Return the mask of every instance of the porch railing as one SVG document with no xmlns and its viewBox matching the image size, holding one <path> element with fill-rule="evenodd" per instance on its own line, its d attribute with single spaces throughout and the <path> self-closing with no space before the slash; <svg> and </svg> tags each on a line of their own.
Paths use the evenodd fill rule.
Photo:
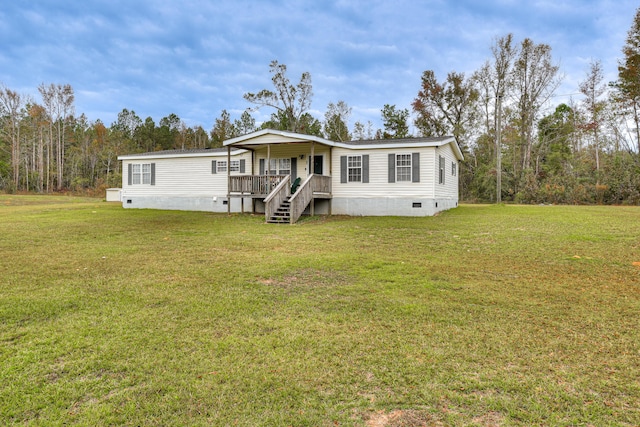
<svg viewBox="0 0 640 427">
<path fill-rule="evenodd" d="M 290 199 L 291 208 L 290 213 L 290 220 L 291 224 L 295 223 L 302 214 L 313 198 L 315 193 L 330 194 L 331 192 L 331 177 L 322 175 L 312 174 L 302 183 L 294 195 Z"/>
<path fill-rule="evenodd" d="M 257 195 L 269 195 L 273 189 L 289 175 L 242 175 L 238 176 L 229 176 L 229 193 L 235 193 Z"/>
<path fill-rule="evenodd" d="M 291 187 L 290 176 L 286 174 L 285 179 L 282 179 L 268 197 L 264 199 L 265 207 L 265 217 L 267 220 L 273 216 L 282 203 L 291 193 Z"/>
</svg>

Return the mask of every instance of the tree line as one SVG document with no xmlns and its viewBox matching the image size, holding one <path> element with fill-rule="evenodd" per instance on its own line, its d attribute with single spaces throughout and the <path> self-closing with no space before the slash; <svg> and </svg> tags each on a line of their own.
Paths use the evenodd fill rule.
<svg viewBox="0 0 640 427">
<path fill-rule="evenodd" d="M 577 89 L 581 100 L 554 104 L 556 92 L 561 82 L 560 67 L 553 61 L 550 45 L 536 43 L 528 38 L 517 42 L 510 33 L 493 41 L 490 58 L 477 70 L 469 75 L 452 70 L 440 81 L 433 70 L 424 70 L 419 83 L 419 89 L 411 105 L 404 108 L 387 104 L 381 109 L 382 129 L 374 129 L 373 123 L 357 121 L 349 126 L 352 110 L 344 100 L 329 103 L 321 121 L 309 113 L 313 91 L 310 73 L 304 72 L 297 83 L 288 78 L 286 65 L 273 60 L 269 67 L 273 88 L 245 93 L 244 98 L 252 106 L 235 119 L 224 109 L 208 132 L 200 126 L 188 127 L 175 113 L 163 118 L 156 124 L 150 116 L 143 120 L 133 111 L 123 109 L 110 126 L 75 113 L 73 88 L 69 85 L 43 84 L 38 87 L 39 102 L 0 84 L 0 190 L 7 192 L 99 191 L 122 184 L 118 155 L 172 149 L 198 149 L 220 147 L 224 140 L 266 128 L 309 134 L 337 141 L 453 135 L 465 156 L 460 175 L 462 200 L 483 202 L 510 201 L 525 203 L 571 203 L 640 204 L 640 12 L 638 8 L 623 48 L 616 82 L 605 82 L 602 63 L 592 59 Z M 264 107 L 272 110 L 269 120 L 258 125 L 251 112 Z"/>
</svg>

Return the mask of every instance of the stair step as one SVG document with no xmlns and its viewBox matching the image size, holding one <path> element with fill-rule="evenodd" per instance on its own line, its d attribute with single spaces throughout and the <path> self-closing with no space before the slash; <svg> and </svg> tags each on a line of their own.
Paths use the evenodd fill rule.
<svg viewBox="0 0 640 427">
<path fill-rule="evenodd" d="M 287 218 L 286 220 L 282 219 L 276 219 L 272 218 L 268 220 L 267 219 L 267 223 L 281 224 L 288 224 L 289 222 L 289 220 Z"/>
</svg>

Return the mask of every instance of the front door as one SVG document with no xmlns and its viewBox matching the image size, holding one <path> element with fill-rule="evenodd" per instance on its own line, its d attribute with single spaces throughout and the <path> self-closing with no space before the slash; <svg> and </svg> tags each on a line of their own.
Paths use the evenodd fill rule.
<svg viewBox="0 0 640 427">
<path fill-rule="evenodd" d="M 314 156 L 313 159 L 313 172 L 311 173 L 322 175 L 323 173 L 323 156 Z M 311 163 L 311 157 L 308 162 Z"/>
</svg>

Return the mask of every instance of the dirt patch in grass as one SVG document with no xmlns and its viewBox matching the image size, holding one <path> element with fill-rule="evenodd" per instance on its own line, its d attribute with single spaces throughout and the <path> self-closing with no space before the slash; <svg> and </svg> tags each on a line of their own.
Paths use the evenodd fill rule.
<svg viewBox="0 0 640 427">
<path fill-rule="evenodd" d="M 367 414 L 363 417 L 367 427 L 436 427 L 445 426 L 442 422 L 434 418 L 433 415 L 425 411 L 417 410 L 402 410 L 398 409 L 387 412 L 383 410 Z"/>
</svg>

